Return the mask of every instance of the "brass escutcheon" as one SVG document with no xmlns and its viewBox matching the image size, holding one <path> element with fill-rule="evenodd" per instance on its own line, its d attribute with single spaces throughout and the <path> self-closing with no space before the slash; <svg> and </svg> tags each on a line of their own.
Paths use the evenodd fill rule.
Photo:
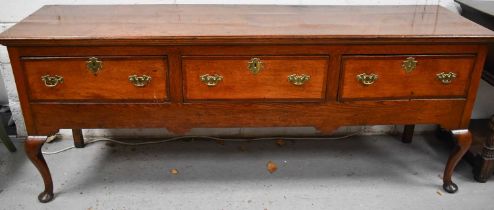
<svg viewBox="0 0 494 210">
<path fill-rule="evenodd" d="M 453 80 L 456 79 L 457 76 L 456 73 L 452 72 L 443 72 L 436 74 L 438 80 L 439 80 L 444 84 L 448 84 L 452 83 Z"/>
<path fill-rule="evenodd" d="M 288 81 L 294 85 L 299 86 L 303 85 L 304 84 L 308 81 L 310 80 L 310 76 L 308 75 L 303 74 L 299 75 L 297 74 L 293 74 L 288 76 Z"/>
<path fill-rule="evenodd" d="M 139 76 L 135 75 L 130 75 L 128 78 L 129 80 L 134 86 L 139 87 L 143 87 L 147 86 L 150 82 L 151 81 L 151 77 L 146 75 Z"/>
<path fill-rule="evenodd" d="M 378 75 L 373 73 L 369 74 L 363 73 L 361 74 L 359 74 L 356 76 L 357 80 L 361 82 L 365 86 L 373 84 L 378 78 Z"/>
<path fill-rule="evenodd" d="M 416 59 L 412 57 L 408 57 L 404 62 L 403 60 L 402 66 L 403 70 L 407 73 L 410 73 L 411 72 L 416 68 L 418 61 L 414 60 Z"/>
<path fill-rule="evenodd" d="M 251 73 L 256 74 L 260 72 L 263 68 L 263 64 L 259 58 L 252 58 L 248 63 L 248 69 Z"/>
<path fill-rule="evenodd" d="M 221 75 L 217 74 L 213 75 L 205 74 L 200 76 L 200 80 L 205 84 L 210 87 L 212 87 L 216 86 L 219 82 L 223 80 L 223 77 Z"/>
<path fill-rule="evenodd" d="M 94 57 L 90 57 L 86 63 L 86 66 L 89 71 L 94 74 L 96 74 L 101 70 L 103 66 L 103 62 L 98 59 L 99 58 Z"/>
<path fill-rule="evenodd" d="M 62 76 L 54 75 L 55 76 L 45 75 L 41 77 L 41 79 L 44 83 L 46 87 L 50 87 L 51 88 L 57 86 L 59 84 L 63 83 L 63 81 L 64 81 Z"/>
</svg>

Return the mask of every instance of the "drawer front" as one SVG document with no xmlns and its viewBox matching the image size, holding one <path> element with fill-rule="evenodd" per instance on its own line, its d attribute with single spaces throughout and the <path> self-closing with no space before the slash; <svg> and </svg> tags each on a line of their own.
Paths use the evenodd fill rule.
<svg viewBox="0 0 494 210">
<path fill-rule="evenodd" d="M 182 58 L 185 83 L 184 94 L 186 100 L 281 100 L 289 101 L 292 100 L 320 100 L 324 98 L 325 92 L 325 83 L 328 67 L 329 57 L 325 56 L 262 56 L 256 57 L 236 56 L 232 57 L 214 56 L 188 56 Z"/>
<path fill-rule="evenodd" d="M 29 96 L 31 101 L 42 100 L 142 100 L 163 101 L 167 99 L 167 61 L 166 57 L 158 56 L 121 56 L 117 57 L 100 57 L 96 58 L 78 57 L 67 57 L 45 58 L 41 57 L 31 58 L 23 58 L 22 61 L 29 88 Z"/>
<path fill-rule="evenodd" d="M 475 56 L 471 55 L 452 55 L 448 56 L 436 55 L 428 56 L 344 56 L 342 60 L 342 69 L 343 73 L 340 85 L 340 99 L 399 99 L 422 98 L 452 98 L 465 97 L 470 80 L 470 75 L 474 65 L 475 60 Z"/>
</svg>

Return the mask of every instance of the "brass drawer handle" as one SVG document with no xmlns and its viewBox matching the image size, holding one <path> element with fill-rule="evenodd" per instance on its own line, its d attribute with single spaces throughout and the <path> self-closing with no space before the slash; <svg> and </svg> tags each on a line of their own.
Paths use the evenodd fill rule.
<svg viewBox="0 0 494 210">
<path fill-rule="evenodd" d="M 44 83 L 46 87 L 50 87 L 51 88 L 57 86 L 59 84 L 63 83 L 63 81 L 64 81 L 62 76 L 54 75 L 55 76 L 45 75 L 41 77 L 41 79 Z"/>
<path fill-rule="evenodd" d="M 308 75 L 303 74 L 299 75 L 297 74 L 293 74 L 288 76 L 288 81 L 294 85 L 299 86 L 303 85 L 304 84 L 308 81 L 310 80 L 310 76 Z"/>
<path fill-rule="evenodd" d="M 143 87 L 147 86 L 150 82 L 151 81 L 151 77 L 146 75 L 139 76 L 135 75 L 130 75 L 128 78 L 129 80 L 134 86 L 139 87 Z"/>
<path fill-rule="evenodd" d="M 223 76 L 222 76 L 218 74 L 213 75 L 205 74 L 203 75 L 201 75 L 200 78 L 203 83 L 210 87 L 212 87 L 216 86 L 219 82 L 223 80 Z"/>
<path fill-rule="evenodd" d="M 90 57 L 86 63 L 86 66 L 89 71 L 94 74 L 96 74 L 101 70 L 103 66 L 103 62 L 98 59 L 99 58 L 94 57 Z"/>
<path fill-rule="evenodd" d="M 457 76 L 456 73 L 452 72 L 443 72 L 436 74 L 438 80 L 439 80 L 444 84 L 448 84 L 452 83 L 452 81 L 456 79 Z"/>
<path fill-rule="evenodd" d="M 409 57 L 404 61 L 403 61 L 402 65 L 402 69 L 407 73 L 409 73 L 413 71 L 416 67 L 418 63 L 418 61 L 416 61 L 414 57 Z"/>
<path fill-rule="evenodd" d="M 248 62 L 248 66 L 247 67 L 250 72 L 254 74 L 256 74 L 260 72 L 263 69 L 264 65 L 259 58 L 253 58 Z"/>
<path fill-rule="evenodd" d="M 374 83 L 378 78 L 378 75 L 373 73 L 369 74 L 363 73 L 362 74 L 358 74 L 356 77 L 358 81 L 359 81 L 364 85 L 370 85 Z"/>
</svg>

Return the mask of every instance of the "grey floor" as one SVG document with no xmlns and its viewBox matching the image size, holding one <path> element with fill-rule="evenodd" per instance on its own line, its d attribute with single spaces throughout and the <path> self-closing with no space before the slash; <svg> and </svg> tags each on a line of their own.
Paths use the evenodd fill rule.
<svg viewBox="0 0 494 210">
<path fill-rule="evenodd" d="M 493 209 L 494 180 L 485 184 L 473 182 L 470 165 L 462 161 L 457 168 L 454 178 L 461 189 L 455 194 L 446 194 L 441 187 L 441 176 L 449 151 L 444 143 L 432 136 L 415 136 L 414 142 L 410 145 L 402 144 L 396 136 L 358 136 L 343 140 L 319 141 L 288 141 L 284 147 L 277 146 L 274 141 L 254 142 L 227 142 L 223 145 L 212 141 L 171 142 L 158 145 L 134 146 L 113 145 L 102 142 L 92 144 L 83 149 L 74 149 L 59 154 L 46 156 L 53 175 L 56 198 L 50 203 L 40 204 L 35 197 L 42 189 L 42 181 L 34 167 L 26 158 L 20 141 L 15 142 L 20 150 L 11 154 L 0 144 L 0 209 L 87 209 L 91 210 L 104 209 L 275 209 L 477 209 Z M 45 145 L 44 150 L 53 151 L 71 145 L 71 141 L 64 140 Z M 271 175 L 266 169 L 267 161 L 272 161 L 278 165 L 278 170 Z M 175 176 L 168 172 L 174 167 L 180 172 Z"/>
</svg>

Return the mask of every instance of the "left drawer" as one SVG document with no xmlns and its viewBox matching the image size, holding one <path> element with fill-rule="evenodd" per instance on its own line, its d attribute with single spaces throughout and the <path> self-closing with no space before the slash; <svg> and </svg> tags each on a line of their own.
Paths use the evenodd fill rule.
<svg viewBox="0 0 494 210">
<path fill-rule="evenodd" d="M 162 56 L 99 56 L 95 57 L 22 57 L 22 63 L 24 72 L 27 79 L 29 97 L 31 101 L 47 101 L 82 100 L 98 101 L 117 100 L 147 100 L 156 102 L 167 100 L 167 69 L 168 63 L 166 57 Z"/>
</svg>

